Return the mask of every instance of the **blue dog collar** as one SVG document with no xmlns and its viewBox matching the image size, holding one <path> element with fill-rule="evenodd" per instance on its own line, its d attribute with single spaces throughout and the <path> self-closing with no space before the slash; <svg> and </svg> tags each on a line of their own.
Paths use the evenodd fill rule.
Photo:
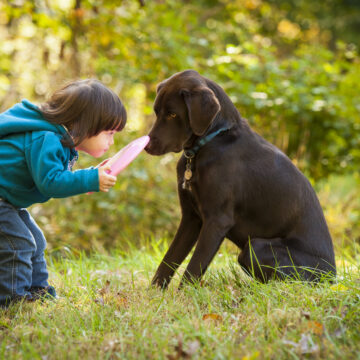
<svg viewBox="0 0 360 360">
<path fill-rule="evenodd" d="M 184 150 L 184 155 L 186 159 L 186 166 L 184 174 L 184 180 L 182 186 L 183 189 L 186 189 L 190 191 L 192 190 L 191 185 L 191 180 L 193 175 L 192 166 L 192 160 L 201 147 L 208 143 L 209 142 L 215 137 L 222 132 L 229 130 L 228 128 L 221 128 L 216 131 L 209 134 L 204 137 L 197 140 L 196 144 L 192 148 Z"/>
<path fill-rule="evenodd" d="M 196 142 L 195 146 L 189 149 L 184 150 L 184 155 L 185 157 L 190 159 L 195 157 L 196 153 L 198 152 L 200 148 L 209 142 L 215 137 L 222 132 L 223 132 L 229 129 L 227 128 L 223 127 L 225 128 L 221 128 L 214 132 L 209 134 L 202 138 L 201 138 Z"/>
</svg>

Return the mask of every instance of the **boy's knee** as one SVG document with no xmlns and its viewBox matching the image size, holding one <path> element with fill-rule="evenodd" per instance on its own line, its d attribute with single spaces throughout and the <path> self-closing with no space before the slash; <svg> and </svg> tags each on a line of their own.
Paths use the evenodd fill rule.
<svg viewBox="0 0 360 360">
<path fill-rule="evenodd" d="M 46 248 L 46 240 L 44 236 L 43 235 L 41 236 L 34 236 L 35 245 L 35 249 L 34 256 L 38 256 L 44 253 L 44 252 Z"/>
<path fill-rule="evenodd" d="M 31 253 L 37 252 L 37 246 L 34 238 L 31 233 L 24 234 L 22 235 L 18 234 L 15 236 L 5 233 L 0 230 L 0 252 L 12 252 L 25 251 Z"/>
<path fill-rule="evenodd" d="M 43 253 L 46 247 L 46 240 L 44 235 L 42 231 L 30 214 L 27 210 L 23 209 L 19 212 L 19 215 L 29 231 L 31 235 L 31 239 L 35 244 L 36 250 L 35 248 L 36 253 L 35 256 L 37 256 Z"/>
</svg>

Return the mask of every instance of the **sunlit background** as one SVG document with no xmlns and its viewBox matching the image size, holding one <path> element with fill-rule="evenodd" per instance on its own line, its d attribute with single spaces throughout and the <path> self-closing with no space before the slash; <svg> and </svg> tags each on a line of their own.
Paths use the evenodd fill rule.
<svg viewBox="0 0 360 360">
<path fill-rule="evenodd" d="M 357 0 L 329 0 L 316 2 L 304 0 L 205 0 L 189 1 L 31 0 L 0 1 L 0 107 L 2 111 L 24 98 L 40 103 L 54 90 L 68 80 L 91 77 L 98 78 L 117 93 L 124 102 L 128 112 L 128 123 L 124 131 L 117 135 L 116 143 L 108 155 L 111 155 L 131 140 L 147 133 L 154 119 L 152 108 L 157 83 L 179 71 L 191 68 L 219 83 L 254 129 L 285 152 L 308 177 L 317 190 L 337 248 L 344 248 L 360 241 L 360 183 L 359 176 L 360 154 L 360 64 L 359 60 L 360 4 Z M 83 195 L 32 206 L 31 211 L 47 235 L 50 250 L 61 250 L 64 246 L 82 249 L 104 251 L 131 243 L 139 244 L 174 235 L 180 215 L 177 201 L 175 167 L 178 153 L 153 158 L 143 152 L 119 177 L 117 185 L 107 194 Z M 83 154 L 77 167 L 94 166 L 95 160 Z"/>
</svg>

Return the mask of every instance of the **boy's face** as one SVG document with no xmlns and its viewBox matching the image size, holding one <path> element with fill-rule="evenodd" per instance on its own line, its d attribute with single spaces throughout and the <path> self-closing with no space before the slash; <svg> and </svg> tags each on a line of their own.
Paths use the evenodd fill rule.
<svg viewBox="0 0 360 360">
<path fill-rule="evenodd" d="M 95 136 L 85 139 L 75 148 L 80 151 L 83 151 L 96 158 L 101 157 L 109 148 L 114 142 L 114 134 L 117 132 L 114 130 L 110 130 L 108 131 L 104 131 Z"/>
</svg>

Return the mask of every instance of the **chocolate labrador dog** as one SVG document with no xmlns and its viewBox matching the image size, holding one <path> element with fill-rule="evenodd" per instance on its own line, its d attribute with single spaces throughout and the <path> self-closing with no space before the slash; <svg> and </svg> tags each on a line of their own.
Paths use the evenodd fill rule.
<svg viewBox="0 0 360 360">
<path fill-rule="evenodd" d="M 272 278 L 281 279 L 288 277 L 313 281 L 326 274 L 335 275 L 336 271 L 332 240 L 319 201 L 310 183 L 285 154 L 253 131 L 239 113 L 222 88 L 214 82 L 199 75 L 196 71 L 188 70 L 174 75 L 158 85 L 154 108 L 157 118 L 149 134 L 151 140 L 145 150 L 151 155 L 160 155 L 170 152 L 183 152 L 177 166 L 178 191 L 182 213 L 182 218 L 175 237 L 151 282 L 165 289 L 177 268 L 196 244 L 194 252 L 185 272 L 180 285 L 187 281 L 193 282 L 200 280 L 226 236 L 242 250 L 237 260 L 248 274 L 264 282 Z"/>
</svg>

